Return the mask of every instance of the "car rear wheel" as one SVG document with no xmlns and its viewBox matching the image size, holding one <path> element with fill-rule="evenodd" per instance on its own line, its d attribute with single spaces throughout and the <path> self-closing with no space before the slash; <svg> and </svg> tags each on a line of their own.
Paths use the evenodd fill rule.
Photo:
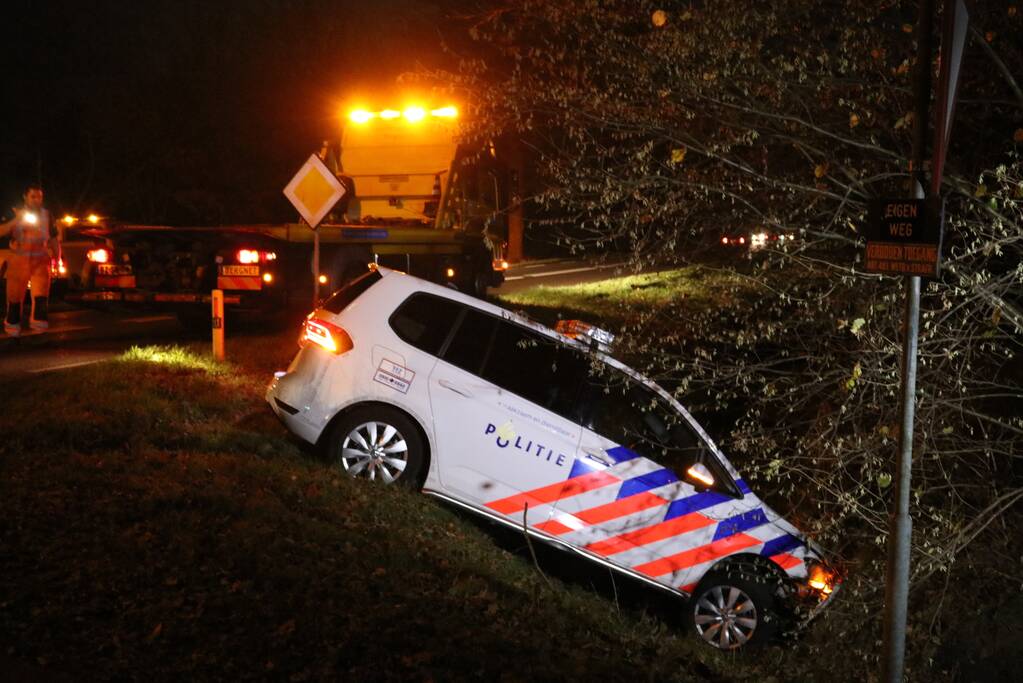
<svg viewBox="0 0 1023 683">
<path fill-rule="evenodd" d="M 768 642 L 778 631 L 782 621 L 777 611 L 779 580 L 767 576 L 759 568 L 739 563 L 710 571 L 698 585 L 689 602 L 688 615 L 691 627 L 704 642 L 720 650 L 733 650 L 761 645 Z"/>
<path fill-rule="evenodd" d="M 385 406 L 373 406 L 358 409 L 340 419 L 331 430 L 327 445 L 329 459 L 351 477 L 381 482 L 387 485 L 396 484 L 416 488 L 420 483 L 420 477 L 425 459 L 423 441 L 417 428 L 403 413 Z"/>
</svg>

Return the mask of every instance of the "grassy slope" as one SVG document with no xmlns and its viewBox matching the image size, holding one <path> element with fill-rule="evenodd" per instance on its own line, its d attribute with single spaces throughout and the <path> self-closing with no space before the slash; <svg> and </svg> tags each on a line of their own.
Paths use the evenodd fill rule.
<svg viewBox="0 0 1023 683">
<path fill-rule="evenodd" d="M 723 680 L 760 679 L 780 666 L 772 650 L 741 663 L 707 650 L 665 621 L 636 610 L 616 610 L 615 603 L 577 580 L 544 582 L 524 552 L 507 552 L 488 532 L 426 497 L 349 481 L 291 442 L 261 401 L 265 379 L 294 352 L 292 334 L 273 339 L 238 339 L 228 349 L 241 363 L 218 365 L 191 351 L 141 351 L 117 361 L 0 384 L 7 399 L 0 422 L 4 438 L 0 458 L 0 656 L 41 676 L 63 673 L 69 679 L 260 678 L 378 680 L 454 680 L 476 678 L 511 680 Z M 550 573 L 559 555 L 540 554 Z"/>
<path fill-rule="evenodd" d="M 508 307 L 525 309 L 529 314 L 546 323 L 552 323 L 560 313 L 563 317 L 577 316 L 586 320 L 622 323 L 634 317 L 637 311 L 682 306 L 688 311 L 727 307 L 743 289 L 744 281 L 737 275 L 701 266 L 689 266 L 685 268 L 613 278 L 585 284 L 552 287 L 541 285 L 517 293 L 502 296 L 501 300 Z"/>
</svg>

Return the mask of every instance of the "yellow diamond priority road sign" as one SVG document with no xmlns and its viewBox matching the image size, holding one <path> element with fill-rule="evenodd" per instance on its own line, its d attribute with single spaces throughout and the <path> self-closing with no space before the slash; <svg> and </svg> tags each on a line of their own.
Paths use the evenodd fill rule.
<svg viewBox="0 0 1023 683">
<path fill-rule="evenodd" d="M 285 188 L 284 193 L 310 227 L 315 229 L 323 219 L 346 192 L 345 187 L 324 164 L 318 156 L 313 153 Z"/>
</svg>

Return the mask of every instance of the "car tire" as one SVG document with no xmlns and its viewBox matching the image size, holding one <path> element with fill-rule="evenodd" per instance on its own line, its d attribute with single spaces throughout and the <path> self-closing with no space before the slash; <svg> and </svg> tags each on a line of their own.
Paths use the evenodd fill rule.
<svg viewBox="0 0 1023 683">
<path fill-rule="evenodd" d="M 783 620 L 779 602 L 784 594 L 780 579 L 756 564 L 738 561 L 709 571 L 694 590 L 687 607 L 688 625 L 705 643 L 720 650 L 731 651 L 761 646 L 769 642 L 782 630 Z"/>
<path fill-rule="evenodd" d="M 398 410 L 384 406 L 364 406 L 343 416 L 331 427 L 326 443 L 326 454 L 329 462 L 353 478 L 381 481 L 386 485 L 395 484 L 414 489 L 420 488 L 426 459 L 424 443 L 418 428 L 412 420 Z"/>
</svg>

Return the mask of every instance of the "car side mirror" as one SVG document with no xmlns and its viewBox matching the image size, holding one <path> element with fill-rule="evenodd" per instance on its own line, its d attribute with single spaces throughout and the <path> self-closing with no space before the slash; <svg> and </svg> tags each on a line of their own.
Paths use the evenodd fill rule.
<svg viewBox="0 0 1023 683">
<path fill-rule="evenodd" d="M 695 485 L 699 488 L 709 488 L 713 486 L 715 482 L 714 478 L 710 471 L 703 463 L 697 462 L 690 466 L 686 471 L 686 479 Z"/>
</svg>

